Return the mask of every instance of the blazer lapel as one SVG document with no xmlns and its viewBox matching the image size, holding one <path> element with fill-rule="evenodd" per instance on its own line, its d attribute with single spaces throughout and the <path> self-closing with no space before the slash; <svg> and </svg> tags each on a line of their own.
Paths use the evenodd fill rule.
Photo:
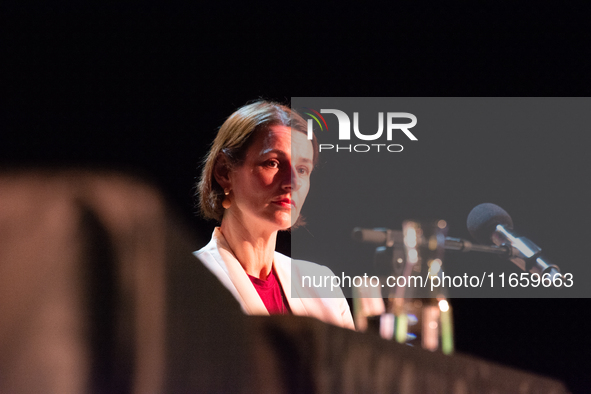
<svg viewBox="0 0 591 394">
<path fill-rule="evenodd" d="M 229 277 L 231 282 L 235 287 L 240 298 L 239 300 L 243 306 L 247 314 L 254 315 L 270 315 L 245 271 L 232 252 L 219 228 L 215 228 L 213 236 L 217 243 L 217 256 L 213 254 L 218 263 L 225 265 Z"/>
<path fill-rule="evenodd" d="M 297 291 L 296 286 L 292 286 L 291 258 L 277 252 L 274 253 L 274 267 L 284 292 L 288 301 L 289 307 L 294 315 L 301 315 L 305 316 L 309 315 Z"/>
</svg>

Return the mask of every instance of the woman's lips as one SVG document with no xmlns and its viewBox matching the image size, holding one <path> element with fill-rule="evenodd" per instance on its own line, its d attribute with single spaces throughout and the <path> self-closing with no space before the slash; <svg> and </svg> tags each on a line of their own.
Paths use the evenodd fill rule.
<svg viewBox="0 0 591 394">
<path fill-rule="evenodd" d="M 295 204 L 292 199 L 287 198 L 283 198 L 283 199 L 273 201 L 273 203 L 281 206 L 285 208 L 290 208 L 294 207 L 295 209 Z"/>
</svg>

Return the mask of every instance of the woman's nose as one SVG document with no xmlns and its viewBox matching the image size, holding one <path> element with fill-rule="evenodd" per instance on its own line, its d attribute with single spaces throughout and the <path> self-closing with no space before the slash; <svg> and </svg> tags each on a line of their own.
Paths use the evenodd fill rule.
<svg viewBox="0 0 591 394">
<path fill-rule="evenodd" d="M 289 166 L 284 173 L 282 181 L 283 188 L 287 190 L 287 189 L 295 191 L 295 190 L 299 189 L 300 185 L 300 180 L 298 176 L 296 168 L 292 166 Z"/>
</svg>

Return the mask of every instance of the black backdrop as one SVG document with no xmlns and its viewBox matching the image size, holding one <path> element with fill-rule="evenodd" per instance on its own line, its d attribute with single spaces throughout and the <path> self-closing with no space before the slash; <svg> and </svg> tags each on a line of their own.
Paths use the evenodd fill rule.
<svg viewBox="0 0 591 394">
<path fill-rule="evenodd" d="M 376 2 L 353 6 L 297 4 L 293 6 L 234 4 L 155 5 L 103 4 L 92 6 L 70 4 L 34 6 L 5 3 L 2 22 L 3 56 L 0 159 L 4 167 L 42 166 L 65 167 L 80 166 L 130 171 L 159 186 L 170 203 L 206 242 L 214 225 L 194 216 L 192 192 L 200 160 L 219 126 L 231 112 L 248 101 L 260 97 L 284 101 L 294 96 L 589 96 L 589 79 L 584 60 L 591 46 L 585 30 L 584 10 L 574 5 L 567 11 L 538 3 L 535 9 L 516 5 L 490 5 L 485 8 L 445 7 L 417 8 Z M 454 300 L 457 351 L 561 379 L 576 393 L 591 389 L 587 311 L 591 305 L 590 300 L 476 300 Z M 557 169 L 583 194 L 589 178 L 574 177 L 568 168 L 591 168 L 582 148 L 591 139 L 586 135 L 563 135 L 557 130 L 556 145 L 565 163 Z M 542 192 L 538 198 L 554 200 L 556 208 L 588 220 L 590 211 L 583 195 L 570 196 L 558 187 Z M 550 226 L 544 236 L 544 248 L 560 252 L 561 245 L 553 243 L 552 232 L 561 230 Z M 519 196 L 507 195 L 506 204 L 517 205 Z"/>
</svg>

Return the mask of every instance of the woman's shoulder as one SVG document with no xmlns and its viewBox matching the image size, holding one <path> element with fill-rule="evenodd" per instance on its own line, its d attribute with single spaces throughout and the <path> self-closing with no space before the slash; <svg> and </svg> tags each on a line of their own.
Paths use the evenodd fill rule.
<svg viewBox="0 0 591 394">
<path fill-rule="evenodd" d="M 201 254 L 213 251 L 217 249 L 217 243 L 213 237 L 208 243 L 199 249 L 193 252 L 193 254 L 197 256 Z"/>
<path fill-rule="evenodd" d="M 216 256 L 220 248 L 227 248 L 225 240 L 221 234 L 218 227 L 213 230 L 211 238 L 207 244 L 200 249 L 193 252 L 194 255 L 198 257 L 202 255 L 214 254 Z"/>
</svg>

